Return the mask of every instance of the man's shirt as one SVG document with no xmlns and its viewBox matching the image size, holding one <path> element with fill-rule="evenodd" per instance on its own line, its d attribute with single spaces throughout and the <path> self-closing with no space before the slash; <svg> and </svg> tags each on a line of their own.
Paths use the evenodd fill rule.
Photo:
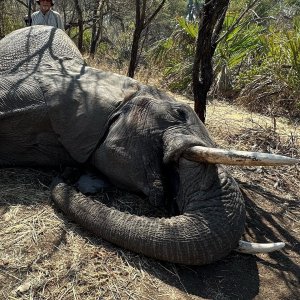
<svg viewBox="0 0 300 300">
<path fill-rule="evenodd" d="M 45 15 L 40 11 L 34 12 L 31 17 L 32 19 L 32 25 L 47 25 L 62 29 L 64 30 L 64 27 L 60 16 L 59 13 L 50 9 Z"/>
</svg>

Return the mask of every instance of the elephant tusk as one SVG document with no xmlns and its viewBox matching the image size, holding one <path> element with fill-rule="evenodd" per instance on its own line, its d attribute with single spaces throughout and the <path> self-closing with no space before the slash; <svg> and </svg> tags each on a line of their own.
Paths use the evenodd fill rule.
<svg viewBox="0 0 300 300">
<path fill-rule="evenodd" d="M 239 243 L 239 245 L 237 249 L 234 250 L 241 253 L 251 254 L 266 253 L 271 252 L 282 249 L 285 245 L 285 243 L 284 242 L 268 243 L 253 243 L 240 240 Z"/>
<path fill-rule="evenodd" d="M 292 158 L 286 156 L 273 154 L 254 152 L 241 151 L 231 150 L 227 150 L 216 148 L 211 148 L 200 146 L 194 146 L 187 149 L 183 152 L 183 157 L 189 160 L 199 162 L 204 162 L 216 164 L 236 165 L 259 166 L 291 165 L 292 164 L 300 163 L 300 159 Z"/>
</svg>

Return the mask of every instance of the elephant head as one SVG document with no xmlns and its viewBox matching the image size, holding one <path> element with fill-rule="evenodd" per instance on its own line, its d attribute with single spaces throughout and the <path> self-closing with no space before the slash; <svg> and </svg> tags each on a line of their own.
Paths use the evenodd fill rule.
<svg viewBox="0 0 300 300">
<path fill-rule="evenodd" d="M 107 131 L 89 161 L 117 186 L 131 191 L 145 193 L 153 205 L 163 205 L 167 201 L 172 205 L 174 214 L 171 218 L 150 218 L 128 214 L 93 201 L 62 183 L 57 183 L 52 190 L 53 199 L 68 216 L 97 235 L 124 248 L 158 259 L 177 263 L 198 265 L 210 263 L 223 257 L 236 247 L 244 231 L 245 217 L 244 200 L 237 184 L 222 166 L 213 162 L 213 160 L 236 164 L 241 162 L 247 164 L 251 161 L 255 163 L 260 159 L 252 153 L 227 153 L 220 155 L 206 129 L 194 112 L 189 106 L 176 102 L 164 94 L 145 86 L 130 100 L 122 104 L 111 117 Z"/>
</svg>

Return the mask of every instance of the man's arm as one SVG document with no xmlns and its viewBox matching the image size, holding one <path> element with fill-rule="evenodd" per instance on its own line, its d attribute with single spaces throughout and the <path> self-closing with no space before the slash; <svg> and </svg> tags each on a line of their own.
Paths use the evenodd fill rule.
<svg viewBox="0 0 300 300">
<path fill-rule="evenodd" d="M 60 15 L 58 12 L 54 12 L 55 14 L 56 19 L 57 23 L 57 27 L 63 30 L 64 30 L 64 27 L 61 16 Z"/>
</svg>

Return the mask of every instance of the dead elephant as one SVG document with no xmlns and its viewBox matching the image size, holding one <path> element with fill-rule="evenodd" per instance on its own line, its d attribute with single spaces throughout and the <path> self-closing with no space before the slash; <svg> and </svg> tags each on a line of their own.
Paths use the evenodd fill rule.
<svg viewBox="0 0 300 300">
<path fill-rule="evenodd" d="M 208 264 L 223 257 L 239 246 L 239 241 L 244 231 L 245 215 L 244 200 L 237 184 L 220 164 L 259 164 L 296 163 L 295 159 L 263 154 L 225 151 L 216 148 L 206 129 L 190 107 L 175 101 L 162 92 L 127 77 L 105 72 L 86 66 L 81 55 L 73 43 L 63 31 L 51 27 L 33 26 L 13 32 L 0 41 L 0 162 L 2 166 L 71 166 L 79 164 L 95 167 L 118 187 L 145 194 L 153 205 L 163 205 L 167 196 L 179 213 L 169 218 L 150 218 L 131 215 L 92 201 L 63 182 L 57 182 L 52 189 L 53 200 L 69 217 L 97 235 L 124 248 L 158 259 L 185 264 Z"/>
</svg>

